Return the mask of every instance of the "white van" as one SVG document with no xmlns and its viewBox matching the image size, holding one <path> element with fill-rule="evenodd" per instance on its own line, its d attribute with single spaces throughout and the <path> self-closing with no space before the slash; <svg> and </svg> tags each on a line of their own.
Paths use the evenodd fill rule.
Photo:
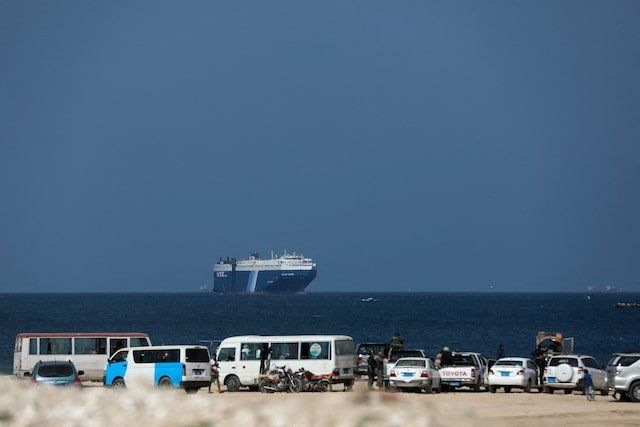
<svg viewBox="0 0 640 427">
<path fill-rule="evenodd" d="M 295 371 L 301 368 L 330 379 L 333 384 L 340 383 L 344 384 L 346 389 L 350 389 L 353 385 L 355 376 L 355 347 L 353 339 L 349 336 L 335 335 L 296 335 L 292 336 L 239 336 L 227 338 L 222 341 L 217 350 L 217 359 L 219 366 L 219 378 L 229 391 L 236 391 L 243 385 L 257 390 L 260 371 L 261 355 L 263 349 L 269 349 L 266 361 L 270 369 L 280 366 L 285 366 Z"/>
<path fill-rule="evenodd" d="M 157 346 L 126 348 L 120 350 L 109 359 L 105 368 L 105 375 L 104 386 L 116 388 L 153 386 L 164 387 L 183 388 L 188 393 L 195 393 L 201 388 L 209 386 L 211 378 L 210 363 L 210 355 L 208 350 L 205 346 L 177 345 L 175 346 Z"/>
<path fill-rule="evenodd" d="M 14 351 L 13 374 L 18 377 L 30 376 L 36 363 L 40 361 L 72 361 L 76 369 L 85 373 L 79 377 L 83 381 L 101 381 L 104 373 L 104 366 L 108 358 L 118 350 L 125 347 L 147 346 L 152 345 L 147 334 L 136 332 L 115 333 L 96 332 L 98 333 L 21 333 L 16 336 Z"/>
</svg>

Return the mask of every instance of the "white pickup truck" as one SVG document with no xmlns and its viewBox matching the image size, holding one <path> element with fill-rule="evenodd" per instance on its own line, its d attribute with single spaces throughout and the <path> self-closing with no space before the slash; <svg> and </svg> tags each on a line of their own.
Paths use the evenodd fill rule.
<svg viewBox="0 0 640 427">
<path fill-rule="evenodd" d="M 487 383 L 488 360 L 480 353 L 463 352 L 452 352 L 453 362 L 450 366 L 443 366 L 439 371 L 443 388 L 454 389 L 460 387 L 469 387 L 476 391 L 480 391 Z"/>
</svg>

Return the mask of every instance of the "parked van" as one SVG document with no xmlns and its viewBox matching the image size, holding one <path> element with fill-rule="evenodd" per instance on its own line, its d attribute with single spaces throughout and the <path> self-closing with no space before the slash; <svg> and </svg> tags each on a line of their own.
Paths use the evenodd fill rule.
<svg viewBox="0 0 640 427">
<path fill-rule="evenodd" d="M 109 359 L 105 368 L 104 386 L 116 388 L 154 386 L 170 388 L 182 388 L 188 393 L 195 393 L 201 388 L 209 386 L 211 377 L 209 351 L 205 346 L 182 345 L 174 346 L 152 346 L 121 349 Z"/>
<path fill-rule="evenodd" d="M 147 346 L 152 345 L 147 334 L 135 332 L 117 333 L 21 333 L 16 336 L 14 351 L 13 374 L 18 377 L 30 376 L 36 363 L 40 361 L 72 361 L 76 369 L 85 373 L 79 376 L 82 381 L 101 381 L 104 373 L 104 366 L 108 358 L 120 349 L 126 347 Z"/>
<path fill-rule="evenodd" d="M 220 379 L 229 391 L 238 391 L 243 385 L 257 390 L 260 371 L 261 355 L 263 348 L 268 348 L 265 364 L 271 369 L 277 366 L 285 366 L 295 371 L 302 368 L 316 375 L 323 376 L 330 380 L 332 384 L 341 383 L 349 390 L 353 385 L 355 376 L 355 347 L 353 339 L 349 336 L 333 335 L 297 335 L 293 336 L 241 336 L 231 337 L 223 340 L 217 350 L 217 359 L 219 366 Z"/>
</svg>

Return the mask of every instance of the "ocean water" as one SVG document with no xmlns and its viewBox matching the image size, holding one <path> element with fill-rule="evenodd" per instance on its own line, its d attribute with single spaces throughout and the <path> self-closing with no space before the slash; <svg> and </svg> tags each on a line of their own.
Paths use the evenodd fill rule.
<svg viewBox="0 0 640 427">
<path fill-rule="evenodd" d="M 613 352 L 640 350 L 640 308 L 615 309 L 611 306 L 618 301 L 640 301 L 640 294 L 591 294 L 591 300 L 584 294 L 435 293 L 369 294 L 347 293 L 315 293 L 287 296 L 241 295 L 234 296 L 205 293 L 152 294 L 0 294 L 0 372 L 11 372 L 15 335 L 20 332 L 63 332 L 136 331 L 149 333 L 153 344 L 188 344 L 210 339 L 219 340 L 229 336 L 247 334 L 345 334 L 353 337 L 356 341 L 388 341 L 396 329 L 403 336 L 406 348 L 423 348 L 433 357 L 445 344 L 453 349 L 481 352 L 494 358 L 499 344 L 503 342 L 508 356 L 528 356 L 535 348 L 535 335 L 539 330 L 560 331 L 575 338 L 575 352 L 592 355 L 601 363 L 605 363 Z M 375 302 L 362 302 L 365 297 L 375 297 Z"/>
</svg>

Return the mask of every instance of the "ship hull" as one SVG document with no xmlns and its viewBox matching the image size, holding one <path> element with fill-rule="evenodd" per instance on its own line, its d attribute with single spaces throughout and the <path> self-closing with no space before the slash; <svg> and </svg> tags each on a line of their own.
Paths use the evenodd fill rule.
<svg viewBox="0 0 640 427">
<path fill-rule="evenodd" d="M 317 272 L 315 268 L 306 270 L 256 270 L 246 270 L 214 271 L 214 292 L 227 294 L 262 293 L 302 293 L 310 283 L 315 279 Z"/>
</svg>

